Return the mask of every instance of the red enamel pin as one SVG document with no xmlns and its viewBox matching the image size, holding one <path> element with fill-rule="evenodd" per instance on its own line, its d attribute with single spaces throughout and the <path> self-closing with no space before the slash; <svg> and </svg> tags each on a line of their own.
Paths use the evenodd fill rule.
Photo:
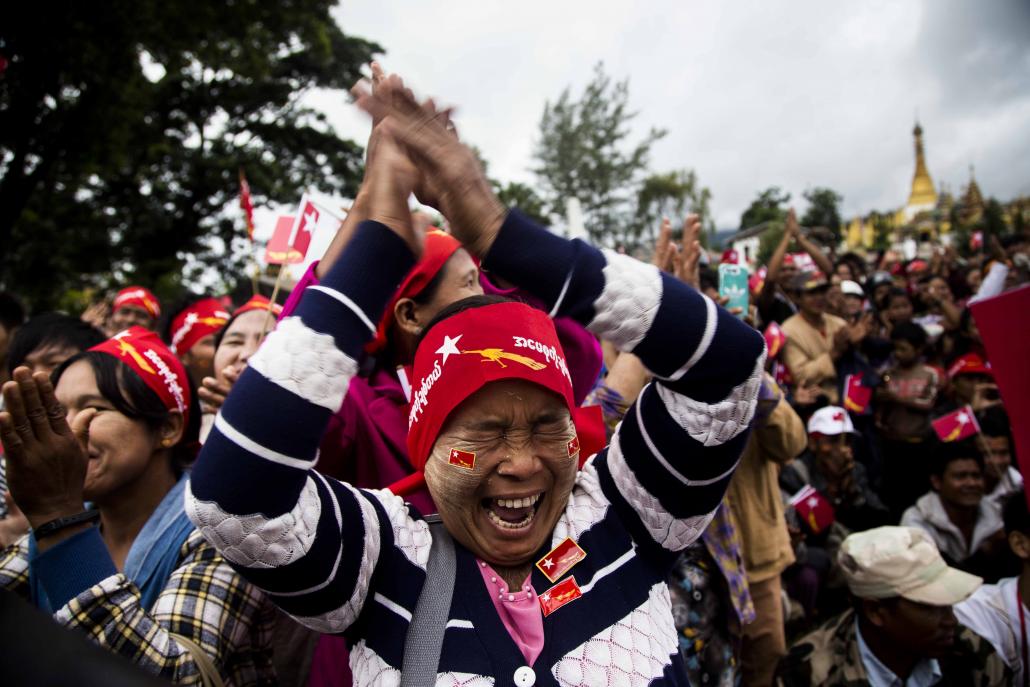
<svg viewBox="0 0 1030 687">
<path fill-rule="evenodd" d="M 536 567 L 553 583 L 567 572 L 575 565 L 586 557 L 585 551 L 573 540 L 568 537 L 537 562 Z"/>
<path fill-rule="evenodd" d="M 449 463 L 461 468 L 470 470 L 474 469 L 476 456 L 475 452 L 470 452 L 452 448 L 449 455 Z"/>
<path fill-rule="evenodd" d="M 568 454 L 570 457 L 576 455 L 580 450 L 580 443 L 577 435 L 571 439 L 568 443 Z"/>
<path fill-rule="evenodd" d="M 544 616 L 546 617 L 563 606 L 583 596 L 583 594 L 574 577 L 571 577 L 555 585 L 539 596 L 539 600 Z"/>
</svg>

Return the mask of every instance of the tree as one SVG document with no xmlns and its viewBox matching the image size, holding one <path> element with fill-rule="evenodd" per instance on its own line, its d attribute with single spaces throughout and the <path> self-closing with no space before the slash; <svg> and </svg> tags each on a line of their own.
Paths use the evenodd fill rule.
<svg viewBox="0 0 1030 687">
<path fill-rule="evenodd" d="M 666 133 L 653 127 L 638 143 L 630 143 L 629 123 L 636 114 L 629 111 L 629 80 L 613 83 L 600 62 L 595 68 L 593 80 L 586 86 L 579 100 L 573 100 L 569 88 L 565 89 L 556 102 L 546 104 L 540 125 L 540 137 L 535 150 L 536 166 L 533 170 L 540 180 L 542 195 L 548 212 L 563 216 L 567 200 L 573 196 L 580 201 L 590 239 L 604 245 L 613 245 L 630 233 L 628 228 L 632 215 L 632 200 L 636 194 L 640 178 L 646 170 L 652 145 Z"/>
<path fill-rule="evenodd" d="M 643 180 L 637 195 L 636 221 L 635 225 L 637 242 L 648 247 L 656 241 L 661 217 L 669 217 L 673 222 L 675 236 L 680 231 L 679 222 L 686 214 L 695 213 L 700 217 L 702 224 L 701 240 L 707 241 L 707 235 L 714 232 L 714 223 L 711 217 L 710 205 L 711 193 L 708 188 L 700 186 L 696 173 L 692 170 L 679 170 L 661 174 L 651 174 Z"/>
<path fill-rule="evenodd" d="M 10 62 L 0 78 L 0 245 L 4 246 L 0 287 L 19 292 L 38 309 L 52 305 L 69 286 L 106 288 L 129 280 L 160 286 L 164 296 L 181 289 L 185 262 L 231 274 L 244 262 L 236 253 L 246 245 L 238 210 L 227 212 L 237 198 L 237 168 L 246 169 L 255 203 L 292 201 L 307 187 L 348 195 L 355 193 L 362 164 L 361 147 L 338 137 L 322 116 L 301 103 L 304 94 L 314 88 L 344 89 L 359 77 L 359 67 L 382 49 L 373 43 L 345 35 L 330 16 L 331 0 L 300 0 L 290 3 L 190 3 L 179 0 L 116 0 L 104 3 L 19 4 L 0 26 L 0 53 Z"/>
<path fill-rule="evenodd" d="M 744 212 L 741 218 L 740 229 L 746 229 L 768 221 L 782 222 L 786 217 L 787 212 L 784 206 L 790 201 L 790 193 L 784 193 L 777 185 L 761 191 L 756 198 Z"/>
<path fill-rule="evenodd" d="M 550 225 L 543 201 L 532 188 L 524 184 L 516 182 L 510 182 L 502 185 L 495 182 L 495 192 L 501 203 L 510 208 L 514 207 L 538 223 L 545 226 Z"/>
<path fill-rule="evenodd" d="M 809 227 L 815 227 L 820 226 L 828 228 L 839 242 L 841 238 L 841 219 L 839 209 L 843 197 L 832 189 L 821 187 L 817 187 L 804 191 L 803 196 L 810 205 L 801 219 L 801 225 Z"/>
</svg>

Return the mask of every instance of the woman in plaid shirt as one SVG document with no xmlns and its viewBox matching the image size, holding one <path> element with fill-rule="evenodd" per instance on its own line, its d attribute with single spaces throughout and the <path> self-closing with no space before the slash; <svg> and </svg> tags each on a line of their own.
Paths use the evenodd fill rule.
<svg viewBox="0 0 1030 687">
<path fill-rule="evenodd" d="M 64 625 L 83 629 L 93 640 L 155 674 L 181 684 L 200 684 L 204 664 L 218 672 L 226 685 L 277 684 L 270 657 L 273 611 L 264 594 L 240 577 L 191 525 L 183 510 L 183 495 L 188 479 L 183 469 L 195 456 L 200 417 L 194 391 L 182 365 L 154 334 L 136 326 L 65 362 L 50 378 L 22 367 L 2 389 L 7 411 L 0 414 L 0 436 L 6 449 L 10 490 L 34 530 L 0 553 L 0 586 L 30 599 Z M 93 503 L 96 511 L 82 511 L 86 501 Z"/>
</svg>

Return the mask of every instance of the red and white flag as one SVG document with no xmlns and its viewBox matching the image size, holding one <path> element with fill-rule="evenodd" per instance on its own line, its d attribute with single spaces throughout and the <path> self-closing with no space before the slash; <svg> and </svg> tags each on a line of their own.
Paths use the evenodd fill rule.
<svg viewBox="0 0 1030 687">
<path fill-rule="evenodd" d="M 802 520 L 813 534 L 820 534 L 832 525 L 835 519 L 834 509 L 827 499 L 811 485 L 806 485 L 797 492 L 789 501 Z"/>
<path fill-rule="evenodd" d="M 960 441 L 980 433 L 980 429 L 974 412 L 969 405 L 932 421 L 932 426 L 942 442 Z"/>
<path fill-rule="evenodd" d="M 279 216 L 273 233 L 266 246 L 265 259 L 266 264 L 279 264 L 299 262 L 291 259 L 290 236 L 295 218 L 291 216 Z"/>
<path fill-rule="evenodd" d="M 251 195 L 250 188 L 243 171 L 242 166 L 239 170 L 240 198 L 240 208 L 244 211 L 249 241 L 254 242 L 254 229 L 253 206 Z"/>
<path fill-rule="evenodd" d="M 846 409 L 852 412 L 859 414 L 864 413 L 869 406 L 872 399 L 873 389 L 862 384 L 862 372 L 855 375 L 849 375 L 845 376 L 844 391 L 845 391 L 843 404 Z"/>
<path fill-rule="evenodd" d="M 302 262 L 310 245 L 313 234 L 319 222 L 320 212 L 313 202 L 304 195 L 301 200 L 292 231 L 290 243 L 291 249 L 291 258 L 294 258 L 293 251 L 299 256 L 289 262 Z"/>
<path fill-rule="evenodd" d="M 982 231 L 976 231 L 971 234 L 969 241 L 969 247 L 971 251 L 977 251 L 983 248 L 984 243 Z"/>
</svg>

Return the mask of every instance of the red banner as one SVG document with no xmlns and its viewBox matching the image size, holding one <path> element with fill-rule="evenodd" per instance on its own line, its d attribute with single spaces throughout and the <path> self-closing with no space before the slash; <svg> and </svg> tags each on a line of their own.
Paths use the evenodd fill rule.
<svg viewBox="0 0 1030 687">
<path fill-rule="evenodd" d="M 300 257 L 289 262 L 302 262 L 309 248 L 313 234 L 319 222 L 320 212 L 305 195 L 301 200 L 298 214 L 295 219 L 293 229 L 291 233 L 291 258 L 295 252 Z"/>
<path fill-rule="evenodd" d="M 1030 482 L 1030 353 L 1030 315 L 1030 284 L 992 298 L 975 303 L 970 307 L 987 352 L 994 376 L 1009 419 L 1015 443 L 1015 451 L 1024 483 Z"/>
<path fill-rule="evenodd" d="M 240 207 L 244 212 L 246 221 L 249 240 L 253 243 L 254 237 L 254 229 L 253 206 L 249 185 L 244 174 L 242 167 L 239 170 L 240 198 Z"/>
</svg>

